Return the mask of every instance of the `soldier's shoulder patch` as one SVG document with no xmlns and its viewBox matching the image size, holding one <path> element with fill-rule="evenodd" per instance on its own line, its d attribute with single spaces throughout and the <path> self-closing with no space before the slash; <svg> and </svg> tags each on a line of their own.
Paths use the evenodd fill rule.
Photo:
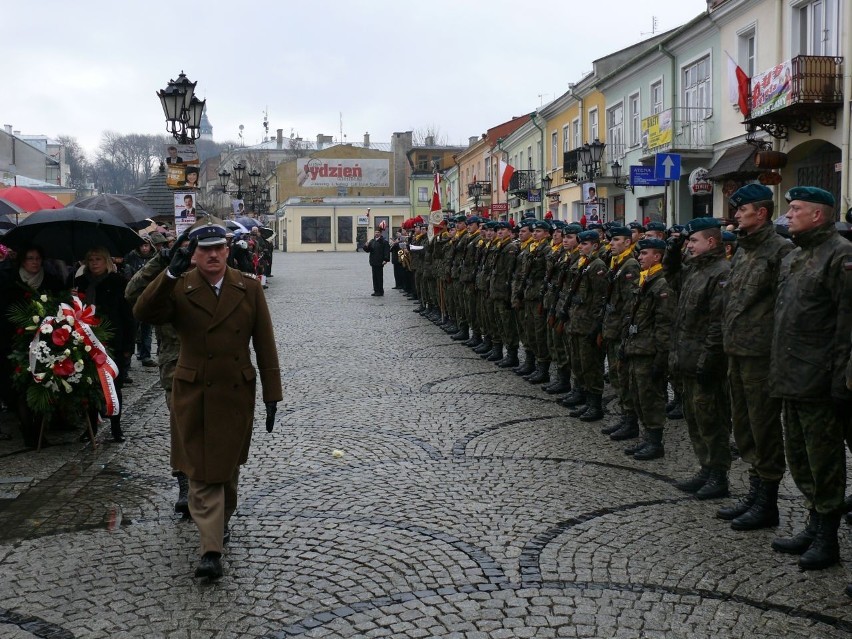
<svg viewBox="0 0 852 639">
<path fill-rule="evenodd" d="M 599 269 L 595 274 L 596 276 L 600 276 L 606 273 L 606 269 Z"/>
<path fill-rule="evenodd" d="M 662 292 L 658 294 L 661 299 L 666 299 L 669 295 L 669 293 L 667 292 Z"/>
<path fill-rule="evenodd" d="M 624 275 L 624 279 L 629 280 L 634 279 L 634 274 L 632 273 L 627 273 Z"/>
</svg>

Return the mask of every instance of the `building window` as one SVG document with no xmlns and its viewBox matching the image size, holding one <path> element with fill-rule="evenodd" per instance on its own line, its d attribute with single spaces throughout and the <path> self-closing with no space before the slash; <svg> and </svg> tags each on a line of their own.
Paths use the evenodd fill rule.
<svg viewBox="0 0 852 639">
<path fill-rule="evenodd" d="M 331 218 L 328 216 L 317 217 L 311 216 L 309 217 L 302 217 L 301 224 L 301 242 L 304 244 L 331 244 Z"/>
<path fill-rule="evenodd" d="M 593 109 L 589 111 L 589 142 L 593 142 L 595 139 L 599 139 L 599 130 L 598 113 L 597 109 Z"/>
<path fill-rule="evenodd" d="M 533 162 L 532 147 L 528 145 L 527 150 L 527 155 L 528 169 L 533 169 Z M 537 148 L 540 152 L 540 142 L 538 142 L 538 146 Z"/>
<path fill-rule="evenodd" d="M 563 154 L 571 150 L 570 143 L 570 129 L 568 125 L 565 125 L 562 130 L 563 136 L 563 143 L 562 141 L 563 149 Z"/>
<path fill-rule="evenodd" d="M 555 169 L 558 165 L 558 134 L 555 130 L 551 135 L 551 157 L 550 168 Z"/>
<path fill-rule="evenodd" d="M 353 241 L 353 216 L 339 216 L 337 219 L 337 244 L 351 244 Z"/>
<path fill-rule="evenodd" d="M 756 38 L 756 34 L 755 27 L 753 26 L 738 35 L 738 63 L 749 78 L 755 76 Z"/>
<path fill-rule="evenodd" d="M 516 166 L 520 169 L 523 168 L 524 162 L 524 155 L 523 151 L 521 151 L 519 157 L 519 162 Z"/>
<path fill-rule="evenodd" d="M 623 157 L 625 153 L 624 146 L 624 125 L 623 118 L 624 114 L 623 103 L 620 103 L 607 110 L 606 114 L 607 120 L 607 148 L 610 161 Z"/>
<path fill-rule="evenodd" d="M 572 121 L 572 134 L 573 144 L 571 150 L 578 148 L 582 145 L 581 127 L 579 118 Z"/>
<path fill-rule="evenodd" d="M 838 0 L 811 0 L 794 6 L 793 13 L 793 37 L 794 49 L 798 49 L 798 55 L 834 56 L 838 55 L 839 47 L 838 37 L 840 20 Z"/>
<path fill-rule="evenodd" d="M 430 200 L 428 192 L 428 187 L 418 187 L 418 191 L 417 202 L 429 202 Z"/>
<path fill-rule="evenodd" d="M 630 130 L 629 142 L 631 147 L 638 146 L 641 142 L 641 112 L 640 95 L 638 92 L 628 97 L 629 111 L 629 132 Z"/>
<path fill-rule="evenodd" d="M 687 109 L 682 120 L 686 121 L 692 121 L 709 118 L 712 114 L 711 69 L 710 56 L 708 55 L 682 69 L 683 105 Z"/>
<path fill-rule="evenodd" d="M 429 160 L 428 156 L 424 155 L 418 155 L 416 162 L 416 167 L 418 171 L 427 171 L 430 169 L 429 164 Z"/>
<path fill-rule="evenodd" d="M 485 170 L 485 181 L 491 182 L 492 176 L 492 170 L 491 161 L 489 157 L 484 160 Z"/>
<path fill-rule="evenodd" d="M 663 110 L 664 103 L 663 96 L 663 83 L 662 79 L 650 85 L 651 115 L 660 114 Z"/>
</svg>

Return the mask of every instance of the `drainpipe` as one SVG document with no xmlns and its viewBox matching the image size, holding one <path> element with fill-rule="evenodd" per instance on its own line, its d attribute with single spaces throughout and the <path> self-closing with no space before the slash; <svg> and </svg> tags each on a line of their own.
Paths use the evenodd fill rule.
<svg viewBox="0 0 852 639">
<path fill-rule="evenodd" d="M 541 142 L 540 165 L 540 171 L 541 175 L 540 180 L 542 187 L 540 190 L 541 194 L 541 202 L 542 216 L 543 218 L 544 212 L 543 178 L 545 174 L 544 162 L 545 152 L 544 148 L 545 144 L 544 129 L 536 123 L 537 113 L 535 111 L 530 114 L 531 121 L 536 128 L 540 131 Z"/>
<path fill-rule="evenodd" d="M 658 46 L 658 51 L 669 58 L 671 61 L 671 106 L 674 116 L 674 109 L 677 102 L 676 99 L 677 94 L 676 89 L 677 84 L 676 61 L 675 57 L 661 42 Z M 664 196 L 664 212 L 667 227 L 673 226 L 674 220 L 674 216 L 675 202 L 679 202 L 679 188 L 672 188 L 671 198 L 672 200 L 670 207 L 668 200 L 668 195 Z M 673 127 L 675 119 L 673 116 Z"/>
<path fill-rule="evenodd" d="M 845 212 L 852 206 L 852 163 L 850 159 L 850 145 L 852 145 L 852 88 L 852 8 L 848 3 L 843 6 L 844 13 L 845 35 L 842 40 L 845 44 L 843 63 L 843 85 L 842 89 L 843 107 L 841 141 L 841 166 L 845 180 L 841 179 L 841 210 L 839 210 L 840 220 L 844 219 Z"/>
</svg>

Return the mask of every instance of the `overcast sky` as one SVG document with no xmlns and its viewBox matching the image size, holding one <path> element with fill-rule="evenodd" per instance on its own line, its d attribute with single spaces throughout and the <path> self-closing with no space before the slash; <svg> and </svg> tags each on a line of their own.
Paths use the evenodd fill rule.
<svg viewBox="0 0 852 639">
<path fill-rule="evenodd" d="M 658 32 L 677 27 L 707 9 L 705 0 L 538 0 L 436 0 L 415 2 L 407 0 L 242 0 L 235 2 L 171 2 L 127 0 L 16 0 L 2 9 L 0 120 L 25 134 L 75 135 L 87 151 L 94 152 L 105 129 L 126 133 L 166 133 L 163 113 L 155 93 L 183 70 L 206 101 L 216 141 L 235 140 L 243 123 L 245 145 L 262 141 L 264 111 L 268 109 L 271 136 L 279 128 L 313 140 L 319 132 L 340 138 L 340 116 L 347 141 L 361 141 L 366 131 L 374 142 L 389 142 L 392 132 L 436 128 L 448 143 L 461 143 L 514 116 L 525 114 L 559 95 L 591 69 L 591 61 L 650 36 L 653 16 L 657 16 Z"/>
</svg>

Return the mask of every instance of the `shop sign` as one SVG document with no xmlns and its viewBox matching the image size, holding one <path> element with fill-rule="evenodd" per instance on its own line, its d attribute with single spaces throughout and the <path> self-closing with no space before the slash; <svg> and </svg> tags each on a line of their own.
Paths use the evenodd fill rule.
<svg viewBox="0 0 852 639">
<path fill-rule="evenodd" d="M 713 191 L 713 183 L 707 178 L 708 170 L 702 167 L 698 167 L 690 173 L 688 180 L 689 191 L 692 196 L 705 195 L 710 195 Z"/>
</svg>

